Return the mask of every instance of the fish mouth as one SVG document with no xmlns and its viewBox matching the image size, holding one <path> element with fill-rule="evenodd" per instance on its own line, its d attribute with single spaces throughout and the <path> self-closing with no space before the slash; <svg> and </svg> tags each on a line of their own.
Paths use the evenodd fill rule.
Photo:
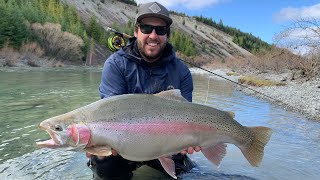
<svg viewBox="0 0 320 180">
<path fill-rule="evenodd" d="M 43 141 L 36 142 L 37 146 L 41 148 L 45 147 L 50 148 L 60 148 L 68 150 L 73 150 L 82 149 L 86 147 L 89 142 L 90 138 L 90 132 L 88 128 L 83 124 L 79 125 L 75 124 L 73 124 L 62 130 L 56 130 L 51 127 L 52 126 L 45 123 L 40 123 L 38 126 L 39 129 L 44 130 L 48 133 L 51 138 L 51 139 Z"/>
<path fill-rule="evenodd" d="M 46 127 L 42 126 L 41 125 L 40 123 L 38 127 L 38 128 L 42 130 L 48 131 L 47 132 L 51 138 L 51 139 L 43 141 L 37 142 L 36 141 L 37 146 L 43 148 L 43 147 L 54 148 L 62 147 L 63 144 L 58 134 L 50 129 Z"/>
</svg>

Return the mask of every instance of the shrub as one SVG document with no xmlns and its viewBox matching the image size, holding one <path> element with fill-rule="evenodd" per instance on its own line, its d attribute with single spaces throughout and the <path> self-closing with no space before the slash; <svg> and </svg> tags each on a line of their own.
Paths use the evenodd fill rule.
<svg viewBox="0 0 320 180">
<path fill-rule="evenodd" d="M 17 63 L 20 57 L 20 56 L 19 52 L 12 47 L 11 47 L 7 44 L 6 43 L 2 49 L 0 49 L 0 58 L 4 58 L 5 60 L 5 66 L 13 67 L 16 66 Z"/>
<path fill-rule="evenodd" d="M 46 53 L 46 54 L 54 56 L 58 58 L 59 59 L 65 60 L 78 61 L 82 59 L 84 55 L 81 49 L 84 45 L 84 44 L 83 40 L 79 37 L 70 33 L 61 31 L 61 24 L 46 23 L 42 25 L 38 23 L 34 23 L 31 27 L 32 31 L 33 31 L 38 35 L 40 43 L 44 49 Z"/>
<path fill-rule="evenodd" d="M 20 53 L 25 57 L 23 58 L 32 59 L 37 58 L 43 56 L 44 54 L 44 50 L 40 47 L 38 43 L 34 42 L 27 42 L 29 43 L 25 43 L 21 46 L 20 51 Z"/>
</svg>

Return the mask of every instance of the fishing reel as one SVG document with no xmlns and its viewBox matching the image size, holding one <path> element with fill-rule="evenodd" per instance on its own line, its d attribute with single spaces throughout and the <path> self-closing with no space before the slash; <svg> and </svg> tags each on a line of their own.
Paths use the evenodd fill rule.
<svg viewBox="0 0 320 180">
<path fill-rule="evenodd" d="M 113 36 L 108 38 L 108 40 L 107 44 L 110 51 L 114 52 L 121 48 L 121 47 L 125 46 L 126 42 L 124 38 L 120 35 L 117 34 Z"/>
<path fill-rule="evenodd" d="M 131 38 L 131 36 L 124 33 L 117 32 L 117 31 L 113 29 L 108 27 L 107 30 L 108 31 L 110 31 L 114 33 L 115 35 L 108 38 L 107 43 L 108 49 L 113 52 L 117 51 L 118 50 L 122 47 L 126 45 L 126 41 L 125 38 Z"/>
</svg>

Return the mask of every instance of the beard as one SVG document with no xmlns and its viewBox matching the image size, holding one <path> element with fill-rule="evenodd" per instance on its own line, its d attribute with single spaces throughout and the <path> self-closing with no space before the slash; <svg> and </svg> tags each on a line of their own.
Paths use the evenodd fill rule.
<svg viewBox="0 0 320 180">
<path fill-rule="evenodd" d="M 145 47 L 146 45 L 147 47 L 147 44 L 141 41 L 137 40 L 138 49 L 141 56 L 145 58 L 150 62 L 154 62 L 160 58 L 161 57 L 166 46 L 166 43 L 162 43 L 162 45 L 160 42 L 160 49 L 156 50 L 159 52 L 154 53 L 150 53 L 146 52 Z"/>
</svg>

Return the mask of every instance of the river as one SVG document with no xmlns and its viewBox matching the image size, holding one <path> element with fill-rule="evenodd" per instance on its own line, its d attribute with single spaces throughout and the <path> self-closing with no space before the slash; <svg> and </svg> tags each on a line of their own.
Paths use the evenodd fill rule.
<svg viewBox="0 0 320 180">
<path fill-rule="evenodd" d="M 47 118 L 58 115 L 90 103 L 99 99 L 97 88 L 100 81 L 101 69 L 89 68 L 79 68 L 71 69 L 63 68 L 51 69 L 29 68 L 25 69 L 7 68 L 1 68 L 0 74 L 0 179 L 88 179 L 92 178 L 91 171 L 86 165 L 87 160 L 83 152 L 70 152 L 47 149 L 38 149 L 35 145 L 36 141 L 48 139 L 48 135 L 44 132 L 37 129 L 37 124 Z M 259 167 L 251 167 L 238 148 L 233 145 L 228 145 L 226 156 L 219 167 L 213 165 L 200 153 L 196 153 L 190 157 L 199 165 L 189 173 L 181 175 L 181 179 L 298 179 L 318 179 L 320 172 L 320 123 L 308 120 L 297 113 L 284 110 L 280 107 L 247 95 L 236 89 L 234 84 L 209 75 L 193 74 L 194 84 L 193 101 L 223 110 L 235 112 L 236 120 L 243 125 L 250 126 L 266 126 L 273 129 L 273 134 L 265 149 L 264 159 Z M 153 177 L 151 169 L 146 168 L 144 175 L 144 169 L 136 172 L 135 176 L 148 178 Z"/>
</svg>

